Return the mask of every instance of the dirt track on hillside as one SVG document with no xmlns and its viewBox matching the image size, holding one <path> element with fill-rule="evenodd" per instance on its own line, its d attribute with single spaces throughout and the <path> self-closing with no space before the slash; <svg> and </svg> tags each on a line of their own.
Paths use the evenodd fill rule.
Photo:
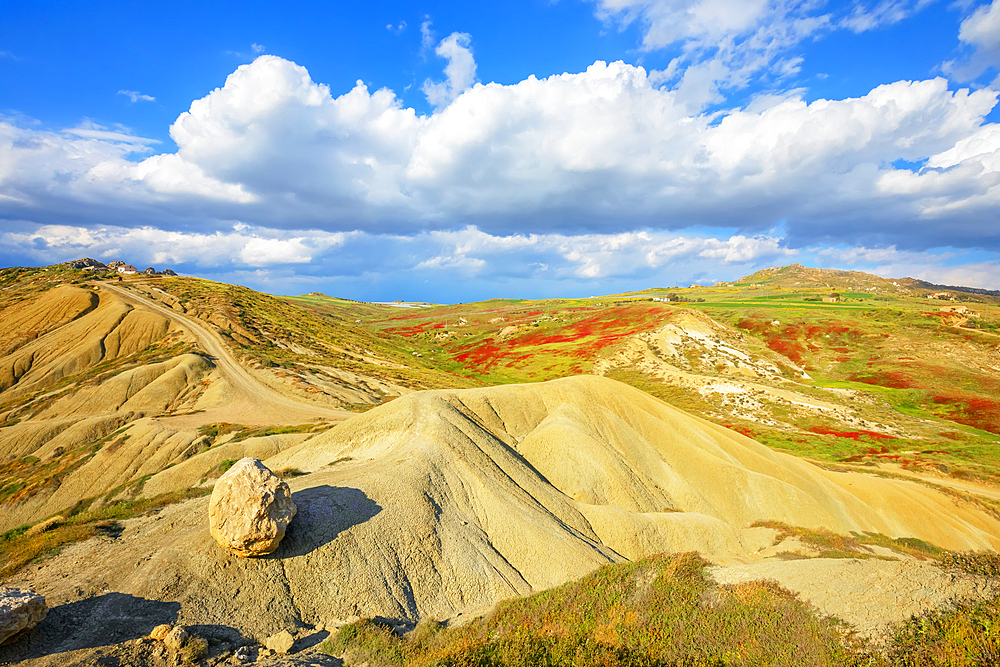
<svg viewBox="0 0 1000 667">
<path fill-rule="evenodd" d="M 246 424 L 290 424 L 318 420 L 342 421 L 354 413 L 306 401 L 280 393 L 253 375 L 236 360 L 217 334 L 191 318 L 117 285 L 103 284 L 101 288 L 108 289 L 128 302 L 153 311 L 167 317 L 192 335 L 202 349 L 210 355 L 222 377 L 229 385 L 224 404 L 194 414 L 162 419 L 178 426 L 194 426 L 206 423 L 227 422 Z"/>
</svg>

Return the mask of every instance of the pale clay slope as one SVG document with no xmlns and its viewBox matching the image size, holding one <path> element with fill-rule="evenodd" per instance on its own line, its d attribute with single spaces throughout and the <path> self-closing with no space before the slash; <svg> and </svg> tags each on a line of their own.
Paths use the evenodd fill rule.
<svg viewBox="0 0 1000 667">
<path fill-rule="evenodd" d="M 747 528 L 755 520 L 779 520 L 795 525 L 913 536 L 956 550 L 1000 547 L 1000 522 L 917 483 L 825 471 L 684 413 L 621 383 L 591 375 L 538 384 L 415 393 L 370 411 L 266 459 L 271 470 L 291 466 L 312 473 L 289 481 L 299 511 L 278 551 L 262 559 L 238 559 L 214 543 L 207 527 L 207 497 L 170 507 L 154 518 L 132 520 L 113 545 L 88 541 L 22 576 L 56 603 L 72 600 L 79 581 L 146 599 L 180 602 L 179 623 L 228 625 L 262 638 L 293 622 L 326 622 L 339 618 L 379 615 L 395 619 L 446 618 L 487 608 L 500 599 L 544 589 L 581 576 L 603 564 L 665 551 L 697 550 L 723 560 L 753 559 L 752 553 L 772 543 L 773 531 Z M 59 575 L 74 570 L 73 585 Z"/>
<path fill-rule="evenodd" d="M 70 285 L 61 285 L 46 292 L 43 298 L 15 303 L 0 311 L 0 322 L 5 323 L 0 333 L 0 356 L 5 356 L 22 345 L 52 330 L 57 329 L 96 307 L 98 302 L 97 296 L 89 291 Z"/>
<path fill-rule="evenodd" d="M 4 402 L 41 392 L 35 401 L 41 406 L 30 418 L 0 429 L 0 462 L 31 456 L 44 462 L 127 428 L 91 460 L 24 501 L 4 506 L 0 514 L 0 532 L 70 509 L 80 499 L 103 495 L 123 485 L 187 461 L 207 447 L 196 428 L 202 424 L 219 421 L 253 424 L 293 423 L 318 416 L 339 417 L 343 412 L 307 405 L 284 396 L 254 381 L 212 334 L 198 324 L 112 286 L 97 293 L 64 284 L 3 310 L 0 343 L 8 353 L 0 359 L 0 388 Z M 92 384 L 61 386 L 60 380 L 148 348 L 171 333 L 176 340 L 193 340 L 214 355 L 214 363 L 197 354 L 185 354 L 123 370 Z M 148 488 L 157 492 L 174 491 L 195 486 L 224 459 L 275 454 L 287 438 L 262 446 L 258 443 L 233 444 L 219 450 L 186 467 L 183 483 L 169 469 Z M 171 417 L 164 414 L 181 411 L 194 414 Z"/>
<path fill-rule="evenodd" d="M 63 378 L 88 370 L 102 361 L 115 359 L 144 349 L 164 336 L 171 330 L 171 321 L 159 314 L 137 309 L 107 292 L 101 294 L 96 307 L 87 310 L 83 303 L 97 298 L 91 293 L 79 288 L 63 286 L 49 291 L 35 299 L 25 310 L 30 314 L 48 307 L 63 307 L 66 300 L 75 304 L 75 310 L 69 309 L 63 319 L 78 311 L 82 313 L 61 326 L 21 345 L 0 359 L 0 391 L 4 391 L 6 400 L 54 385 Z M 17 322 L 20 331 L 32 331 L 33 319 Z M 18 309 L 17 304 L 8 309 Z"/>
<path fill-rule="evenodd" d="M 194 338 L 200 347 L 212 356 L 225 383 L 224 395 L 213 405 L 204 406 L 214 413 L 208 419 L 215 422 L 224 421 L 243 424 L 279 424 L 300 423 L 318 419 L 343 420 L 353 413 L 332 407 L 324 402 L 308 400 L 301 396 L 286 396 L 287 387 L 279 388 L 275 379 L 262 372 L 251 372 L 235 359 L 218 334 L 195 319 L 178 313 L 147 297 L 114 285 L 104 285 L 116 298 L 149 310 L 151 315 L 167 318 Z"/>
<path fill-rule="evenodd" d="M 906 560 L 898 561 L 815 558 L 789 561 L 773 560 L 710 569 L 710 573 L 719 584 L 735 584 L 765 579 L 774 581 L 825 613 L 849 622 L 861 634 L 881 640 L 891 635 L 891 627 L 929 610 L 939 608 L 953 602 L 987 597 L 999 593 L 996 579 L 965 575 L 940 569 L 931 564 Z"/>
</svg>

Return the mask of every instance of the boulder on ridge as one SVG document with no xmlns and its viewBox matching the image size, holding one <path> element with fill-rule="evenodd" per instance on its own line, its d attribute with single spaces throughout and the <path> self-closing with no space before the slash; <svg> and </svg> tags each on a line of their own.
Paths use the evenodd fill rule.
<svg viewBox="0 0 1000 667">
<path fill-rule="evenodd" d="M 218 543 L 240 557 L 265 555 L 275 551 L 284 535 L 288 525 L 297 512 L 288 485 L 274 474 L 258 459 L 247 457 L 239 461 L 220 477 L 213 490 L 209 508 L 211 534 Z"/>
</svg>

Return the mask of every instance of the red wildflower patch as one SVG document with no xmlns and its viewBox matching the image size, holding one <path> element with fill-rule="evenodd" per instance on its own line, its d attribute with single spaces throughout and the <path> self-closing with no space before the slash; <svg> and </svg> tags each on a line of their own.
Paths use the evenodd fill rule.
<svg viewBox="0 0 1000 667">
<path fill-rule="evenodd" d="M 996 434 L 1000 434 L 1000 400 L 969 394 L 962 394 L 953 396 L 938 395 L 933 397 L 933 403 L 952 407 L 949 418 L 959 423 L 967 425 Z"/>
<path fill-rule="evenodd" d="M 815 426 L 808 429 L 812 432 L 822 435 L 830 435 L 842 438 L 848 438 L 857 441 L 862 437 L 867 437 L 877 440 L 885 440 L 894 439 L 894 436 L 866 430 L 852 431 L 839 431 L 827 427 L 819 426 Z"/>
<path fill-rule="evenodd" d="M 507 366 L 516 366 L 530 357 L 525 351 L 532 348 L 535 355 L 548 353 L 588 360 L 597 355 L 601 350 L 625 337 L 647 330 L 659 325 L 670 310 L 657 307 L 625 306 L 603 310 L 554 330 L 548 327 L 518 335 L 500 344 L 491 339 L 459 347 L 454 358 L 458 362 L 476 366 L 480 371 L 487 370 L 501 363 Z M 567 349 L 546 349 L 546 347 L 569 343 L 574 344 Z M 574 366 L 569 372 L 582 372 L 580 366 Z M 528 315 L 540 315 L 542 311 L 536 311 Z"/>
<path fill-rule="evenodd" d="M 862 374 L 853 374 L 848 379 L 852 381 L 868 384 L 890 388 L 904 389 L 913 388 L 917 386 L 909 375 L 904 371 L 875 371 L 877 372 Z M 873 362 L 869 362 L 870 367 Z"/>
<path fill-rule="evenodd" d="M 775 337 L 767 340 L 767 344 L 770 349 L 783 355 L 796 364 L 802 364 L 802 356 L 806 350 L 801 344 L 793 340 L 786 340 Z"/>
<path fill-rule="evenodd" d="M 505 353 L 508 350 L 499 348 L 493 339 L 489 339 L 455 356 L 454 359 L 467 365 L 471 365 L 483 370 L 490 368 L 496 364 L 500 355 Z"/>
<path fill-rule="evenodd" d="M 727 424 L 723 424 L 723 426 L 750 438 L 754 438 L 755 436 L 754 432 L 749 428 L 745 426 Z"/>
<path fill-rule="evenodd" d="M 847 325 L 827 322 L 812 324 L 799 323 L 795 324 L 786 324 L 779 328 L 771 322 L 758 317 L 745 318 L 737 323 L 737 327 L 761 336 L 770 349 L 785 356 L 796 364 L 802 365 L 807 351 L 817 352 L 822 349 L 821 343 L 840 343 L 834 350 L 847 353 L 849 348 L 842 346 L 845 338 L 852 342 L 858 342 L 862 337 L 861 332 Z"/>
<path fill-rule="evenodd" d="M 384 327 L 382 331 L 387 331 L 405 337 L 412 337 L 419 334 L 424 333 L 431 324 L 431 321 L 418 324 L 407 327 Z"/>
</svg>

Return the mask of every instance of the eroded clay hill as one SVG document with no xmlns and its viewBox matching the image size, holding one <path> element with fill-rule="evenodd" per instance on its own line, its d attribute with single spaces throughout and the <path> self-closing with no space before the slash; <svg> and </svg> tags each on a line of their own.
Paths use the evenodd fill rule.
<svg viewBox="0 0 1000 667">
<path fill-rule="evenodd" d="M 0 313 L 0 532 L 65 512 L 84 501 L 95 507 L 135 495 L 147 477 L 190 458 L 212 445 L 198 428 L 213 421 L 232 421 L 243 424 L 294 424 L 317 418 L 343 418 L 326 407 L 296 401 L 264 386 L 236 363 L 223 346 L 195 322 L 111 287 L 86 288 L 65 283 L 15 300 Z M 253 441 L 225 451 L 237 459 L 245 451 L 251 455 L 272 455 L 290 440 L 286 437 Z M 168 491 L 185 491 L 195 484 L 173 485 Z"/>
<path fill-rule="evenodd" d="M 487 608 L 498 600 L 543 589 L 577 578 L 602 564 L 664 552 L 695 550 L 720 559 L 745 557 L 772 543 L 773 531 L 749 527 L 757 521 L 914 537 L 951 549 L 996 549 L 1000 544 L 1000 521 L 967 504 L 912 482 L 824 470 L 685 413 L 624 384 L 592 375 L 541 383 L 480 389 L 417 392 L 355 417 L 269 457 L 265 462 L 273 470 L 296 468 L 306 474 L 289 479 L 298 511 L 279 550 L 267 557 L 241 560 L 215 544 L 209 533 L 206 497 L 168 507 L 156 516 L 131 520 L 113 542 L 101 537 L 75 546 L 15 580 L 48 595 L 52 605 L 109 590 L 132 597 L 120 599 L 180 603 L 176 621 L 188 625 L 223 625 L 262 638 L 291 623 L 318 623 L 355 616 L 378 616 L 411 621 L 424 617 L 446 618 Z M 153 477 L 148 483 L 166 485 L 172 469 Z"/>
</svg>

